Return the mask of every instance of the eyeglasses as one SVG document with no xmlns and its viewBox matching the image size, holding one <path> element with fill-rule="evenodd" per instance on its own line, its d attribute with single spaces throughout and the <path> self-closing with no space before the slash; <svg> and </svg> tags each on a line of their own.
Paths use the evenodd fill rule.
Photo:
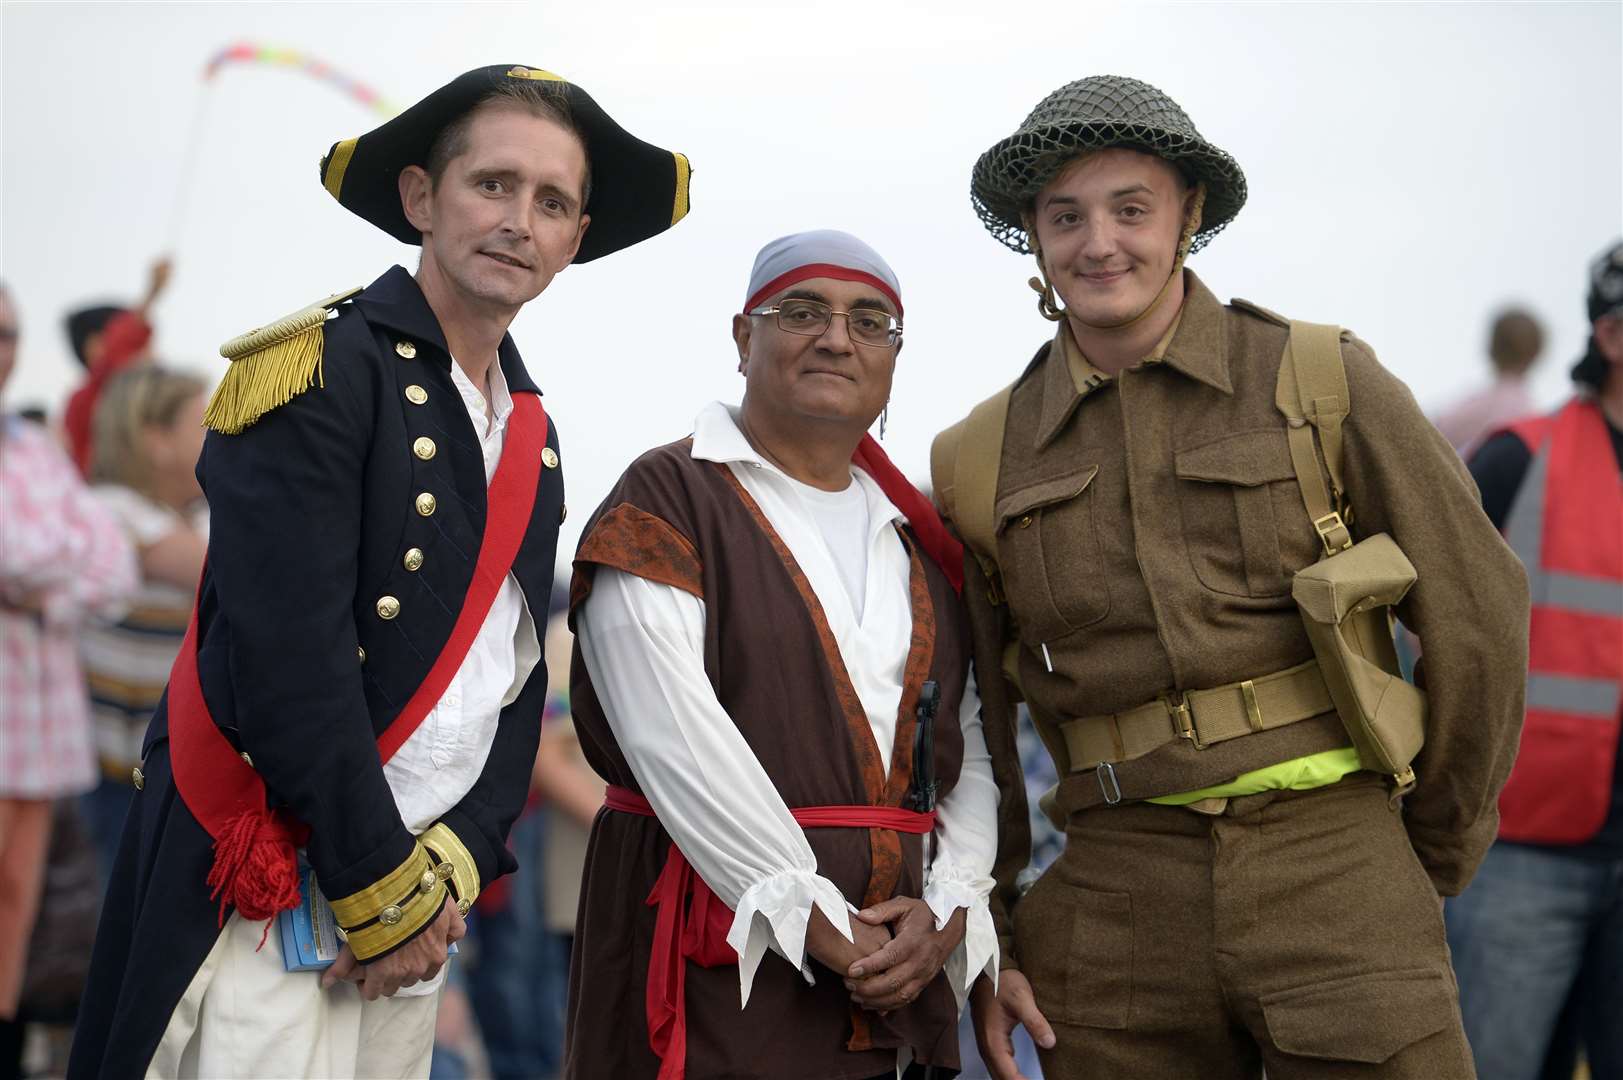
<svg viewBox="0 0 1623 1080">
<path fill-rule="evenodd" d="M 751 315 L 762 316 L 775 315 L 778 327 L 785 332 L 805 336 L 818 337 L 827 332 L 835 315 L 846 316 L 849 336 L 857 343 L 877 347 L 894 346 L 902 337 L 902 324 L 887 312 L 876 308 L 857 308 L 851 311 L 838 311 L 821 302 L 803 299 L 788 299 L 775 306 L 755 311 Z"/>
</svg>

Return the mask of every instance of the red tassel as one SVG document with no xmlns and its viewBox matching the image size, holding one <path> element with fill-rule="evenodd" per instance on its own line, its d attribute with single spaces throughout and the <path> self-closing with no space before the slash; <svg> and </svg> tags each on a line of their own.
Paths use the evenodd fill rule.
<svg viewBox="0 0 1623 1080">
<path fill-rule="evenodd" d="M 219 925 L 223 927 L 228 906 L 235 908 L 248 921 L 267 921 L 261 947 L 268 935 L 270 922 L 280 911 L 296 908 L 301 901 L 296 848 L 286 828 L 264 808 L 241 812 L 230 819 L 215 841 L 213 863 L 206 882 L 212 887 L 210 898 L 219 900 Z"/>
</svg>

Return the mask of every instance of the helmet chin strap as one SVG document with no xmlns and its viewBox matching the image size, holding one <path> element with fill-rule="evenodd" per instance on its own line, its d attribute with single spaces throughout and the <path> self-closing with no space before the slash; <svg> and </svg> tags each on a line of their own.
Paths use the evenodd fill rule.
<svg viewBox="0 0 1623 1080">
<path fill-rule="evenodd" d="M 1166 279 L 1155 297 L 1137 314 L 1116 323 L 1091 323 L 1078 319 L 1083 326 L 1098 330 L 1123 330 L 1145 319 L 1161 305 L 1182 270 L 1196 234 L 1200 228 L 1206 194 L 1204 182 L 1196 186 L 1180 236 L 1174 262 Z M 1067 317 L 1066 309 L 1059 306 L 1043 263 L 1041 249 L 1037 244 L 1034 229 L 1026 230 L 1038 263 L 1040 276 L 1029 279 L 1028 284 L 1038 295 L 1038 308 L 1045 318 L 1057 322 Z"/>
</svg>

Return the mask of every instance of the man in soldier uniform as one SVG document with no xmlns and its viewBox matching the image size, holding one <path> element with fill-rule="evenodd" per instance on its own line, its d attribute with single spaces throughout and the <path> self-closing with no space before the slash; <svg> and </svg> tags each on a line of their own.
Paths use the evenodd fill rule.
<svg viewBox="0 0 1623 1080">
<path fill-rule="evenodd" d="M 1049 1075 L 1259 1077 L 1457 1077 L 1471 1074 L 1437 898 L 1461 890 L 1495 833 L 1495 798 L 1515 755 L 1528 603 L 1523 573 L 1482 512 L 1459 460 L 1362 340 L 1331 328 L 1321 349 L 1343 386 L 1288 417 L 1299 396 L 1280 379 L 1291 322 L 1241 300 L 1225 306 L 1182 262 L 1233 219 L 1247 195 L 1243 173 L 1164 93 L 1133 79 L 1094 76 L 1059 89 L 975 165 L 972 196 L 984 224 L 1008 247 L 1038 256 L 1040 309 L 1059 326 L 1009 391 L 937 440 L 936 490 L 971 547 L 981 518 L 991 539 L 965 567 L 989 745 L 1003 798 L 997 893 L 1003 981 L 978 983 L 974 1001 L 981 1051 L 999 1078 L 1016 1076 L 1008 1035 L 1018 1021 L 1037 1038 Z M 1368 538 L 1395 543 L 1419 577 L 1397 609 L 1425 644 L 1430 713 L 1421 754 L 1378 775 L 1337 711 L 1343 685 L 1319 659 L 1293 599 L 1293 575 Z M 1067 851 L 1023 898 L 1012 885 L 1027 856 L 1028 830 L 1012 730 L 1014 702 L 1023 696 L 1062 776 L 1048 813 L 1068 831 Z M 978 416 L 995 418 L 996 439 L 977 443 Z M 1315 487 L 1326 511 L 1306 512 Z"/>
<path fill-rule="evenodd" d="M 687 159 L 632 138 L 581 89 L 541 69 L 500 65 L 469 71 L 373 132 L 335 145 L 322 162 L 322 184 L 346 208 L 423 252 L 415 277 L 402 268 L 227 344 L 232 366 L 210 406 L 199 476 L 212 507 L 212 538 L 196 611 L 134 776 L 138 793 L 107 899 L 70 1074 L 175 1076 L 426 1075 L 444 963 L 478 891 L 516 866 L 504 839 L 526 796 L 547 682 L 540 654 L 563 501 L 557 437 L 506 327 L 558 272 L 662 232 L 687 212 Z M 292 970 L 269 921 L 312 900 L 307 863 L 347 941 L 326 973 Z"/>
</svg>

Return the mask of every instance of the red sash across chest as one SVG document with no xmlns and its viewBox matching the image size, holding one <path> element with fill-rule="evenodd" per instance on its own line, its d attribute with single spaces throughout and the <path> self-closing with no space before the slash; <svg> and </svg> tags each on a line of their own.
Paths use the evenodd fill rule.
<svg viewBox="0 0 1623 1080">
<path fill-rule="evenodd" d="M 168 693 L 168 723 L 171 765 L 176 789 L 189 811 L 214 839 L 214 863 L 208 877 L 212 899 L 219 899 L 222 925 L 228 905 L 255 922 L 299 903 L 295 847 L 307 840 L 309 828 L 280 810 L 269 812 L 265 782 L 213 722 L 204 698 L 197 669 L 198 617 L 196 604 L 170 677 Z M 514 406 L 497 469 L 488 488 L 486 525 L 469 588 L 447 643 L 412 697 L 377 740 L 380 759 L 385 764 L 414 733 L 444 693 L 462 663 L 516 557 L 533 512 L 549 420 L 537 394 L 514 394 Z"/>
<path fill-rule="evenodd" d="M 661 872 L 645 903 L 657 909 L 645 999 L 650 1045 L 661 1061 L 657 1080 L 684 1080 L 686 1049 L 685 974 L 687 959 L 707 968 L 737 964 L 737 955 L 726 940 L 734 915 L 692 868 L 675 843 L 671 844 Z M 847 805 L 791 808 L 792 817 L 804 828 L 877 828 L 912 834 L 928 834 L 934 829 L 936 813 L 919 813 L 889 806 Z M 605 809 L 648 817 L 657 816 L 645 797 L 629 789 L 611 785 L 605 790 Z"/>
</svg>

